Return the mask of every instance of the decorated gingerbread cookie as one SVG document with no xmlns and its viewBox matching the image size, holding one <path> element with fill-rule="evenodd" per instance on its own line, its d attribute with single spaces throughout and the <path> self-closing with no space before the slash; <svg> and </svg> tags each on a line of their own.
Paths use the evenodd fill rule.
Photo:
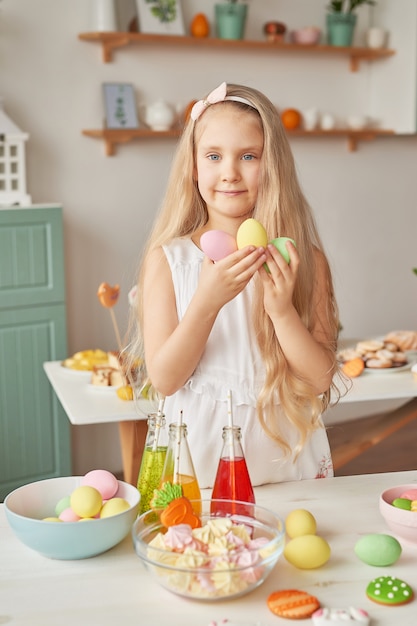
<svg viewBox="0 0 417 626">
<path fill-rule="evenodd" d="M 414 593 L 410 586 L 405 582 L 393 576 L 382 576 L 375 579 L 368 584 L 366 591 L 368 598 L 378 603 L 388 605 L 401 605 L 409 602 L 414 598 Z"/>
<path fill-rule="evenodd" d="M 312 623 L 317 626 L 346 626 L 347 623 L 356 623 L 365 626 L 370 624 L 370 618 L 367 612 L 362 609 L 351 607 L 343 609 L 331 608 L 325 607 L 319 609 L 312 614 Z"/>
<path fill-rule="evenodd" d="M 317 598 L 303 591 L 291 589 L 273 592 L 267 599 L 267 604 L 269 608 L 275 615 L 289 619 L 304 619 L 309 617 L 321 606 Z"/>
<path fill-rule="evenodd" d="M 160 516 L 161 523 L 166 527 L 182 524 L 187 524 L 193 528 L 197 528 L 201 527 L 201 519 L 194 514 L 190 500 L 183 496 L 183 491 L 181 485 L 167 482 L 162 485 L 162 488 L 154 491 L 154 495 L 150 503 L 152 508 L 161 511 Z"/>
</svg>

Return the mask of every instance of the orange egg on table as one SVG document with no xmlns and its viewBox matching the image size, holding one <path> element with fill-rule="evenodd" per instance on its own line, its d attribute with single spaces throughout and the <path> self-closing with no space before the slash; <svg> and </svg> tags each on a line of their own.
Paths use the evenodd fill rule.
<svg viewBox="0 0 417 626">
<path fill-rule="evenodd" d="M 302 120 L 302 115 L 298 110 L 289 108 L 282 111 L 281 115 L 281 119 L 284 126 L 287 130 L 294 130 L 300 127 Z"/>
<path fill-rule="evenodd" d="M 204 13 L 197 13 L 192 20 L 190 28 L 191 35 L 195 37 L 202 37 L 200 38 L 208 37 L 210 33 L 210 25 L 208 19 Z"/>
</svg>

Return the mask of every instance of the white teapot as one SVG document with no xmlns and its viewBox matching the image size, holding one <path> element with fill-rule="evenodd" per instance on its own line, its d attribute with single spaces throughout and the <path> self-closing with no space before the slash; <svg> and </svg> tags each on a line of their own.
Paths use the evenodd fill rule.
<svg viewBox="0 0 417 626">
<path fill-rule="evenodd" d="M 150 105 L 146 106 L 142 105 L 144 112 L 144 121 L 152 130 L 161 131 L 169 130 L 173 125 L 176 118 L 176 114 L 172 106 L 168 103 L 161 99 Z"/>
</svg>

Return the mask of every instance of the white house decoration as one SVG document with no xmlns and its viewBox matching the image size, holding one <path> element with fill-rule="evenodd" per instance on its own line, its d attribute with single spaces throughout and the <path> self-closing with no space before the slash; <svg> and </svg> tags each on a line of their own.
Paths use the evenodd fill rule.
<svg viewBox="0 0 417 626">
<path fill-rule="evenodd" d="M 26 192 L 25 144 L 25 142 L 29 137 L 27 133 L 22 132 L 6 114 L 0 98 L 0 206 L 27 205 L 31 205 L 31 197 Z"/>
</svg>

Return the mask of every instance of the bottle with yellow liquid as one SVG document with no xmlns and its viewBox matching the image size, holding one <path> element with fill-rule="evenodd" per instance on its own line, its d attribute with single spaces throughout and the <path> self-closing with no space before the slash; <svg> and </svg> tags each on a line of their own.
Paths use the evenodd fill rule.
<svg viewBox="0 0 417 626">
<path fill-rule="evenodd" d="M 139 508 L 139 515 L 151 509 L 150 502 L 154 494 L 154 490 L 159 488 L 166 458 L 168 445 L 168 440 L 165 415 L 160 412 L 148 415 L 148 427 L 137 484 L 137 488 L 141 496 Z"/>
<path fill-rule="evenodd" d="M 165 482 L 170 482 L 174 484 L 180 484 L 183 491 L 183 495 L 191 501 L 196 500 L 201 500 L 201 494 L 188 444 L 187 431 L 187 424 L 182 423 L 172 423 L 169 425 L 168 440 L 168 447 L 163 472 L 162 471 L 161 486 Z M 198 515 L 201 513 L 201 504 L 192 502 L 194 512 Z"/>
</svg>

